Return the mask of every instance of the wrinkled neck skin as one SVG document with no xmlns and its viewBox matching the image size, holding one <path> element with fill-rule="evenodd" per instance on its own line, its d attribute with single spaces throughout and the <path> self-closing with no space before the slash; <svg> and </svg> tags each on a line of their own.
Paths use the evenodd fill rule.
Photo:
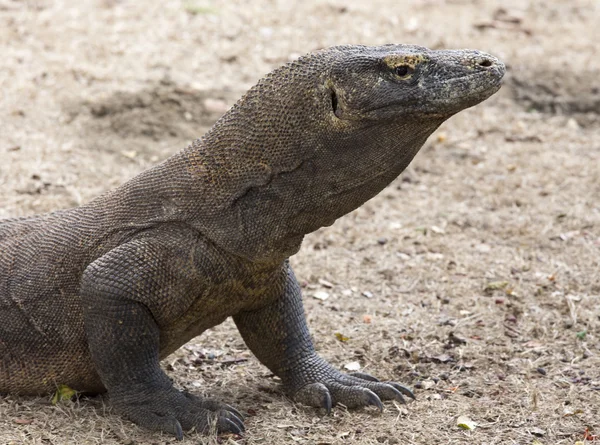
<svg viewBox="0 0 600 445">
<path fill-rule="evenodd" d="M 204 140 L 184 152 L 185 163 L 181 164 L 192 176 L 192 183 L 186 192 L 186 200 L 195 200 L 199 205 L 186 219 L 219 246 L 229 252 L 255 262 L 280 262 L 299 251 L 304 236 L 324 226 L 329 226 L 338 218 L 352 211 L 380 192 L 404 170 L 433 131 L 445 120 L 428 118 L 419 120 L 407 118 L 397 121 L 370 123 L 358 129 L 354 123 L 348 129 L 332 133 L 327 131 L 298 135 L 294 146 L 287 147 L 286 152 L 294 155 L 284 160 L 276 153 L 260 158 L 244 155 L 244 151 L 215 144 L 205 145 L 211 141 Z M 246 135 L 240 134 L 237 139 L 229 132 L 220 136 L 218 125 L 210 135 L 209 140 L 242 143 Z M 264 133 L 260 146 L 271 147 L 276 144 Z"/>
<path fill-rule="evenodd" d="M 278 263 L 297 252 L 305 235 L 333 222 L 358 207 L 378 193 L 403 171 L 430 135 L 448 116 L 407 115 L 374 119 L 339 119 L 332 110 L 330 73 L 321 67 L 333 65 L 340 53 L 330 51 L 309 55 L 278 69 L 262 79 L 200 139 L 184 150 L 152 169 L 145 172 L 118 190 L 119 199 L 112 199 L 111 215 L 117 213 L 114 202 L 118 201 L 124 218 L 131 214 L 129 206 L 135 206 L 139 221 L 128 220 L 129 225 L 145 225 L 173 221 L 182 222 L 194 228 L 223 250 L 253 262 Z"/>
</svg>

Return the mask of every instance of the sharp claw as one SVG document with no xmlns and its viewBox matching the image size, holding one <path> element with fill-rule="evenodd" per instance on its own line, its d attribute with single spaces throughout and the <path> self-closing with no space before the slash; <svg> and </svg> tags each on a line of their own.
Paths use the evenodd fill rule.
<svg viewBox="0 0 600 445">
<path fill-rule="evenodd" d="M 174 433 L 178 441 L 182 441 L 183 439 L 183 431 L 181 425 L 179 421 L 175 420 L 174 425 Z"/>
<path fill-rule="evenodd" d="M 350 373 L 349 375 L 363 380 L 375 382 L 379 382 L 379 379 L 366 373 L 358 372 L 352 372 L 354 373 Z"/>
<path fill-rule="evenodd" d="M 394 393 L 394 399 L 403 404 L 406 404 L 406 401 L 402 395 L 402 393 L 392 385 L 389 385 L 392 389 Z"/>
<path fill-rule="evenodd" d="M 397 383 L 393 382 L 385 382 L 388 384 L 392 386 L 403 394 L 410 398 L 414 400 L 416 400 L 415 396 L 411 390 Z"/>
<path fill-rule="evenodd" d="M 243 429 L 243 425 L 241 429 L 234 421 L 233 421 L 227 418 L 224 418 L 225 425 L 226 425 L 228 430 L 232 433 L 236 434 L 241 435 L 244 430 Z"/>
<path fill-rule="evenodd" d="M 371 390 L 365 389 L 365 391 L 368 397 L 368 404 L 376 406 L 380 411 L 381 412 L 383 412 L 384 406 L 383 408 L 383 404 L 378 396 L 373 392 Z"/>
<path fill-rule="evenodd" d="M 326 391 L 325 396 L 323 402 L 323 407 L 326 411 L 328 416 L 329 414 L 330 416 L 332 409 L 332 401 L 331 396 L 328 391 L 327 393 Z"/>
<path fill-rule="evenodd" d="M 226 410 L 232 413 L 237 417 L 243 421 L 245 418 L 245 416 L 241 414 L 238 410 L 233 407 L 229 405 L 225 404 L 222 409 Z"/>
<path fill-rule="evenodd" d="M 224 417 L 227 419 L 232 421 L 243 431 L 245 431 L 245 427 L 242 419 L 238 418 L 233 412 L 228 411 L 227 413 L 228 417 Z"/>
<path fill-rule="evenodd" d="M 236 423 L 236 426 L 237 424 L 240 430 L 242 434 L 243 433 L 245 432 L 245 425 L 242 423 Z"/>
</svg>

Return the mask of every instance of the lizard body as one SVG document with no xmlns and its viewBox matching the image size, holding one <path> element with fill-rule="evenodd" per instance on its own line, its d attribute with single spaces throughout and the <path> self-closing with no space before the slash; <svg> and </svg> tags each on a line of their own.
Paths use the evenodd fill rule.
<svg viewBox="0 0 600 445">
<path fill-rule="evenodd" d="M 38 216 L 0 221 L 0 392 L 35 394 L 52 392 L 60 383 L 84 392 L 108 392 L 115 409 L 138 424 L 182 436 L 184 430 L 207 431 L 213 421 L 219 431 L 242 432 L 242 415 L 229 405 L 176 390 L 159 365 L 160 360 L 191 339 L 232 315 L 248 347 L 282 382 L 286 391 L 297 401 L 329 410 L 336 402 L 352 407 L 381 404 L 381 399 L 403 400 L 402 394 L 412 397 L 410 390 L 394 382 L 380 382 L 367 374 L 344 375 L 316 355 L 306 326 L 299 287 L 287 259 L 299 250 L 304 235 L 333 222 L 380 192 L 407 166 L 431 133 L 448 117 L 489 97 L 499 88 L 505 67 L 494 57 L 475 51 L 433 51 L 410 45 L 389 45 L 378 47 L 340 46 L 309 54 L 268 74 L 227 112 L 206 135 L 170 158 L 83 206 Z"/>
</svg>

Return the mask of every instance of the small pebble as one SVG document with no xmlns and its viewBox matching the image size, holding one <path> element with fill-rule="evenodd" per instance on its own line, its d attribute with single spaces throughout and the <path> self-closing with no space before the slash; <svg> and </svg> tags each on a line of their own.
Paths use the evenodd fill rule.
<svg viewBox="0 0 600 445">
<path fill-rule="evenodd" d="M 324 291 L 318 291 L 313 294 L 313 298 L 323 301 L 329 298 L 329 293 Z"/>
<path fill-rule="evenodd" d="M 543 437 L 546 433 L 546 431 L 540 428 L 534 427 L 533 427 L 529 429 L 530 433 L 538 437 Z"/>
</svg>

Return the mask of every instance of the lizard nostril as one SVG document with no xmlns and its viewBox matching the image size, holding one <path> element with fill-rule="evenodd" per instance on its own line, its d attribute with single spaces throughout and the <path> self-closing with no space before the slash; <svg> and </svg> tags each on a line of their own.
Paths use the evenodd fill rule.
<svg viewBox="0 0 600 445">
<path fill-rule="evenodd" d="M 490 67 L 494 64 L 493 63 L 491 60 L 483 58 L 484 59 L 480 59 L 477 63 L 479 66 L 486 67 Z"/>
</svg>

